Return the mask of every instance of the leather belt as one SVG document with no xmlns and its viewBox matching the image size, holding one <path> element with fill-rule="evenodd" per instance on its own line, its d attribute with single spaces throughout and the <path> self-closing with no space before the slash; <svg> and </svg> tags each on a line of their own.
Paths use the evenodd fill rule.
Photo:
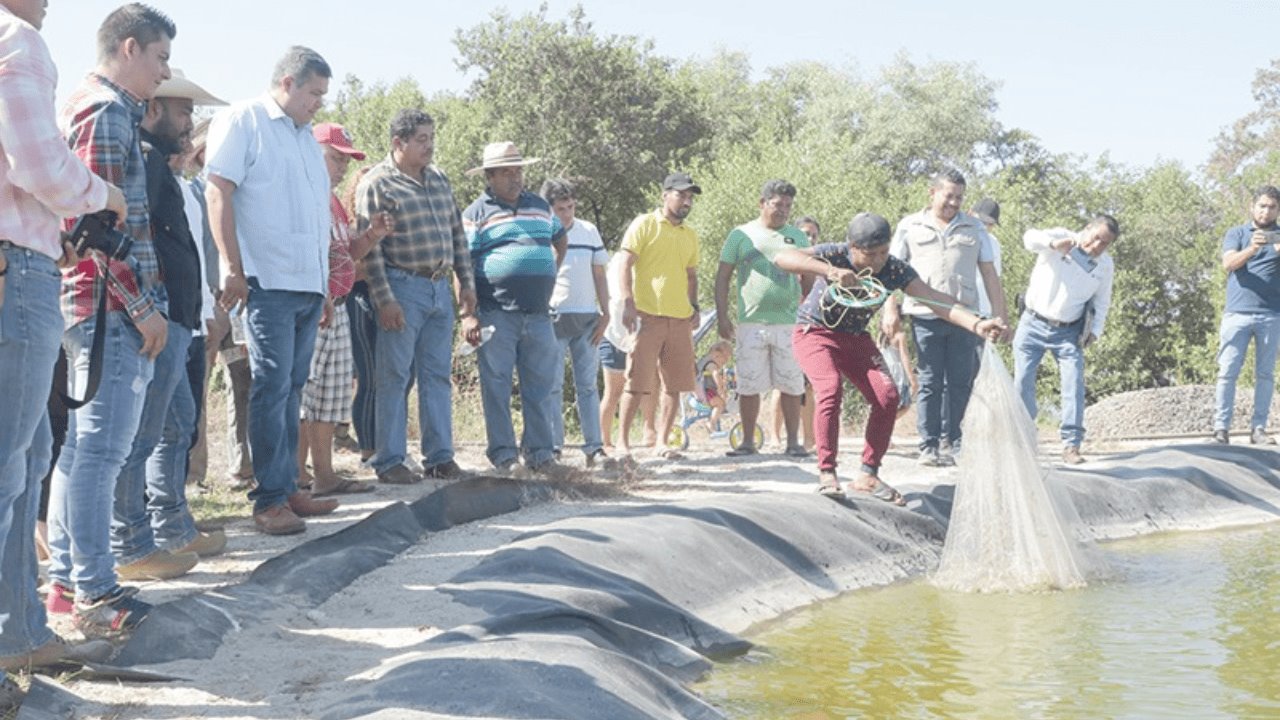
<svg viewBox="0 0 1280 720">
<path fill-rule="evenodd" d="M 437 281 L 445 277 L 452 269 L 452 265 L 443 265 L 431 270 L 415 270 L 411 271 L 414 275 L 428 279 L 433 281 Z"/>
<path fill-rule="evenodd" d="M 1054 327 L 1060 328 L 1069 327 L 1079 323 L 1082 318 L 1078 318 L 1074 320 L 1066 322 L 1055 320 L 1044 316 L 1032 310 L 1028 309 L 1027 311 L 1034 317 L 1044 323 Z"/>
</svg>

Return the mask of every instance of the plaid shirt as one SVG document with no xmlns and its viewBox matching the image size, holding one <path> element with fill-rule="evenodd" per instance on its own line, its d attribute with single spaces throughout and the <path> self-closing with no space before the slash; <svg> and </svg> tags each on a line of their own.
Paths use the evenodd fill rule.
<svg viewBox="0 0 1280 720">
<path fill-rule="evenodd" d="M 386 210 L 395 217 L 395 231 L 382 240 L 365 258 L 365 268 L 374 304 L 380 306 L 395 300 L 386 278 L 386 265 L 412 272 L 431 272 L 451 266 L 463 290 L 473 289 L 474 284 L 469 245 L 463 229 L 460 212 L 450 184 L 443 172 L 432 165 L 425 170 L 422 181 L 400 171 L 389 157 L 371 169 L 362 180 L 358 189 L 356 206 L 359 232 L 368 229 L 372 215 Z"/>
<path fill-rule="evenodd" d="M 97 175 L 122 188 L 129 210 L 124 229 L 134 240 L 130 257 L 123 261 L 111 260 L 107 266 L 108 310 L 127 312 L 135 322 L 145 319 L 157 310 L 163 312 L 167 309 L 160 274 L 159 262 L 152 244 L 144 162 L 139 136 L 139 126 L 147 105 L 107 79 L 95 73 L 89 75 L 69 99 L 62 112 L 61 123 L 71 149 Z M 94 315 L 98 298 L 101 255 L 95 252 L 63 275 L 62 311 L 68 328 Z"/>
<path fill-rule="evenodd" d="M 62 254 L 59 233 L 61 218 L 78 216 L 102 209 L 106 205 L 107 184 L 94 175 L 68 150 L 58 129 L 54 101 L 57 72 L 44 41 L 36 30 L 0 5 L 0 209 L 0 237 L 58 260 Z"/>
</svg>

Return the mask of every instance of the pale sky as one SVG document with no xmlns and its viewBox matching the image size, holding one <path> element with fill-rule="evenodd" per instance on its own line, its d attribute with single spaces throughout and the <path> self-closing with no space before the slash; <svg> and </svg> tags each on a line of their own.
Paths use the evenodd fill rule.
<svg viewBox="0 0 1280 720">
<path fill-rule="evenodd" d="M 793 61 L 810 60 L 855 67 L 868 76 L 904 50 L 915 61 L 944 60 L 974 63 L 982 74 L 1000 82 L 998 119 L 1007 127 L 1020 127 L 1038 136 L 1049 150 L 1097 156 L 1108 151 L 1113 159 L 1139 167 L 1169 158 L 1195 170 L 1205 162 L 1218 132 L 1255 107 L 1250 88 L 1256 71 L 1280 53 L 1272 32 L 1280 6 L 1269 0 L 1173 1 L 1088 0 L 1054 3 L 972 0 L 963 3 L 928 0 L 792 0 L 769 3 L 756 0 L 685 0 L 676 3 L 582 0 L 588 19 L 603 34 L 633 34 L 654 40 L 658 53 L 678 58 L 707 57 L 718 48 L 747 51 L 756 72 Z M 494 2 L 483 0 L 317 0 L 305 3 L 288 0 L 155 0 L 152 4 L 171 15 L 179 27 L 171 64 L 228 101 L 256 95 L 265 90 L 273 64 L 289 44 L 306 44 L 327 57 L 338 79 L 354 73 L 367 83 L 413 76 L 427 92 L 464 89 L 468 81 L 455 67 L 454 29 L 476 25 L 503 6 L 514 14 L 537 10 L 538 0 Z M 94 64 L 93 38 L 98 24 L 119 0 L 52 0 L 44 30 L 60 72 L 59 101 Z M 548 0 L 550 19 L 563 19 L 575 1 Z"/>
</svg>

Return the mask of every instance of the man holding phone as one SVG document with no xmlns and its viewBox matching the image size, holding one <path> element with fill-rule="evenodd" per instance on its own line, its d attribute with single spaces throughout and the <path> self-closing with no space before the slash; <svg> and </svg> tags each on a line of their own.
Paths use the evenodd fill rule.
<svg viewBox="0 0 1280 720">
<path fill-rule="evenodd" d="M 1052 353 L 1057 361 L 1061 377 L 1061 416 L 1060 435 L 1063 442 L 1062 462 L 1072 465 L 1084 462 L 1079 450 L 1084 437 L 1084 350 L 1101 336 L 1111 303 L 1114 264 L 1107 250 L 1120 233 L 1119 223 L 1110 215 L 1098 214 L 1079 233 L 1060 228 L 1045 230 L 1029 229 L 1024 236 L 1024 247 L 1038 255 L 1026 291 L 1025 308 L 1014 337 L 1015 384 L 1032 419 L 1037 415 L 1036 372 L 1046 351 Z"/>
<path fill-rule="evenodd" d="M 1251 340 L 1255 342 L 1255 370 L 1254 407 L 1250 425 L 1250 443 L 1255 444 L 1275 444 L 1275 440 L 1267 434 L 1266 429 L 1274 388 L 1274 371 L 1280 346 L 1280 229 L 1276 226 L 1280 213 L 1280 189 L 1269 185 L 1260 188 L 1255 192 L 1251 208 L 1251 222 L 1228 230 L 1223 241 L 1223 267 L 1228 273 L 1227 297 L 1220 333 L 1213 441 L 1228 444 L 1235 399 L 1235 386 Z"/>
</svg>

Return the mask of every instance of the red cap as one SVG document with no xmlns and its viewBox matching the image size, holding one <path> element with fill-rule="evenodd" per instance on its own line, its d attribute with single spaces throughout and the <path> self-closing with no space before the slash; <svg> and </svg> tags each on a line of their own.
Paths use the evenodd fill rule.
<svg viewBox="0 0 1280 720">
<path fill-rule="evenodd" d="M 353 147 L 353 138 L 342 125 L 334 123 L 321 123 L 313 127 L 313 135 L 319 144 L 328 144 L 336 150 L 357 160 L 364 160 L 367 156 Z"/>
</svg>

